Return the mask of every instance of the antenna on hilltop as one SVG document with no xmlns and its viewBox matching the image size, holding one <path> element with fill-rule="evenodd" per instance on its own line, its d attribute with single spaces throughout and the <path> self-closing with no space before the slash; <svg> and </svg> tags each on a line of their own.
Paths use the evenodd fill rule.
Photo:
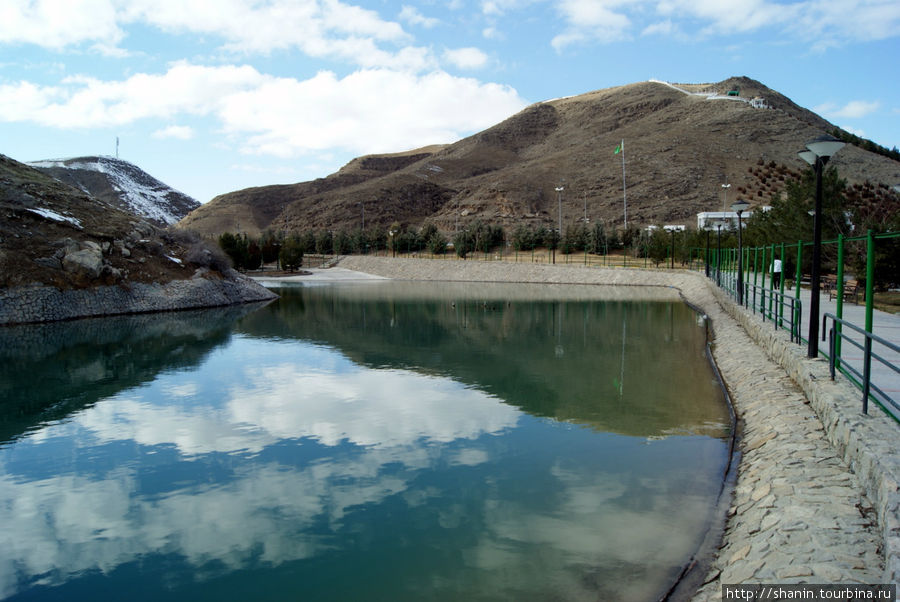
<svg viewBox="0 0 900 602">
<path fill-rule="evenodd" d="M 115 153 L 116 159 L 119 159 L 119 138 L 117 135 L 116 140 L 116 155 Z"/>
</svg>

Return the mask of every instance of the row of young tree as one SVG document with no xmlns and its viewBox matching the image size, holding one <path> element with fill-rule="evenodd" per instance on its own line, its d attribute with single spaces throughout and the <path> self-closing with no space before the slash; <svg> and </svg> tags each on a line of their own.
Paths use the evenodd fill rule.
<svg viewBox="0 0 900 602">
<path fill-rule="evenodd" d="M 451 233 L 445 233 L 428 221 L 419 229 L 395 223 L 387 228 L 377 227 L 353 231 L 311 230 L 287 235 L 268 232 L 257 238 L 225 232 L 219 239 L 219 244 L 238 269 L 258 269 L 262 263 L 279 262 L 284 269 L 293 270 L 302 266 L 304 254 L 335 255 L 384 251 L 403 254 L 427 252 L 435 256 L 450 252 L 464 258 L 474 253 L 491 253 L 501 249 L 523 252 L 545 249 L 551 252 L 605 254 L 625 252 L 634 257 L 646 257 L 657 265 L 671 258 L 684 265 L 705 248 L 729 248 L 737 246 L 736 230 L 700 231 L 690 228 L 673 234 L 663 228 L 643 229 L 634 226 L 621 230 L 601 221 L 590 223 L 580 222 L 566 226 L 562 235 L 550 224 L 518 225 L 509 233 L 501 226 L 477 220 Z M 754 210 L 745 223 L 742 242 L 747 248 L 811 240 L 813 200 L 815 185 L 811 168 L 797 181 L 788 182 L 784 193 L 775 198 L 769 211 Z M 900 232 L 900 210 L 896 195 L 893 203 L 847 208 L 847 182 L 831 167 L 823 176 L 823 240 L 863 234 L 871 228 L 876 232 Z M 881 286 L 895 285 L 900 269 L 900 239 L 878 240 L 876 247 L 875 282 Z M 866 251 L 864 243 L 850 243 L 845 254 L 846 267 L 860 279 L 865 273 Z M 823 249 L 824 271 L 834 271 L 837 259 L 836 246 L 827 244 Z M 783 256 L 785 273 L 792 274 L 797 269 L 795 251 Z M 802 273 L 810 272 L 811 252 L 803 253 Z"/>
</svg>

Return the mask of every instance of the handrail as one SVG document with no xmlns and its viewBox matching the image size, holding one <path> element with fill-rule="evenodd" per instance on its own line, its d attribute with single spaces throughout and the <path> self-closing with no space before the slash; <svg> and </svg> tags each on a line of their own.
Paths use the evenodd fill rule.
<svg viewBox="0 0 900 602">
<path fill-rule="evenodd" d="M 840 371 L 846 375 L 853 384 L 862 389 L 863 396 L 862 401 L 864 414 L 868 414 L 868 402 L 871 392 L 875 393 L 874 398 L 876 403 L 887 413 L 900 423 L 900 405 L 892 398 L 871 381 L 871 359 L 875 359 L 884 365 L 900 375 L 900 367 L 872 351 L 872 343 L 877 342 L 893 352 L 900 352 L 900 347 L 831 313 L 824 313 L 822 320 L 822 340 L 825 340 L 826 319 L 832 319 L 832 326 L 829 332 L 829 366 L 831 379 L 834 380 L 836 371 L 836 357 L 835 348 L 839 339 L 848 343 L 863 351 L 863 374 L 845 362 L 841 362 Z M 845 336 L 842 332 L 843 328 L 848 328 L 862 335 L 865 339 L 863 344 Z M 841 329 L 835 328 L 839 325 Z"/>
<path fill-rule="evenodd" d="M 743 306 L 752 310 L 754 314 L 760 313 L 764 323 L 767 318 L 771 320 L 775 329 L 781 328 L 789 332 L 791 342 L 802 343 L 801 330 L 802 302 L 799 298 L 772 288 L 754 284 L 746 280 L 743 285 Z M 722 272 L 724 277 L 721 287 L 733 298 L 737 301 L 737 295 L 735 278 L 728 272 Z"/>
<path fill-rule="evenodd" d="M 800 330 L 802 307 L 802 300 L 796 297 L 772 288 L 745 282 L 744 287 L 744 307 L 752 309 L 755 314 L 758 310 L 764 322 L 768 316 L 776 330 L 780 327 L 789 331 L 791 342 L 802 343 Z M 759 302 L 757 305 L 757 293 L 759 293 Z M 785 312 L 785 305 L 788 305 L 788 312 Z M 769 303 L 767 304 L 767 294 Z"/>
</svg>

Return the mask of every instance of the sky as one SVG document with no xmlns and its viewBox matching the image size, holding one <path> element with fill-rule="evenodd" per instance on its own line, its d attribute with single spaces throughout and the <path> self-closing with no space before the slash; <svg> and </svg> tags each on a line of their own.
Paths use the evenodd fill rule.
<svg viewBox="0 0 900 602">
<path fill-rule="evenodd" d="M 332 174 L 354 157 L 453 142 L 498 123 L 532 103 L 652 79 L 686 83 L 708 83 L 743 75 L 757 80 L 851 132 L 890 148 L 900 146 L 900 3 L 896 0 L 407 0 L 0 0 L 0 152 L 22 162 L 93 155 L 117 155 L 135 164 L 167 184 L 205 203 L 218 194 L 249 187 L 305 181 Z"/>
</svg>

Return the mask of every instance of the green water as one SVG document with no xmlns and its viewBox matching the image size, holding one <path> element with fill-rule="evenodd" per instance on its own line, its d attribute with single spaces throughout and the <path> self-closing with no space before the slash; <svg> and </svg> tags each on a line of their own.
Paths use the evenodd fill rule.
<svg viewBox="0 0 900 602">
<path fill-rule="evenodd" d="M 727 459 L 727 410 L 704 355 L 705 326 L 681 303 L 617 299 L 547 298 L 547 287 L 366 283 L 278 289 L 283 298 L 267 306 L 118 318 L 0 329 L 0 598 L 50 600 L 652 600 L 665 590 L 700 543 L 709 521 Z"/>
</svg>

